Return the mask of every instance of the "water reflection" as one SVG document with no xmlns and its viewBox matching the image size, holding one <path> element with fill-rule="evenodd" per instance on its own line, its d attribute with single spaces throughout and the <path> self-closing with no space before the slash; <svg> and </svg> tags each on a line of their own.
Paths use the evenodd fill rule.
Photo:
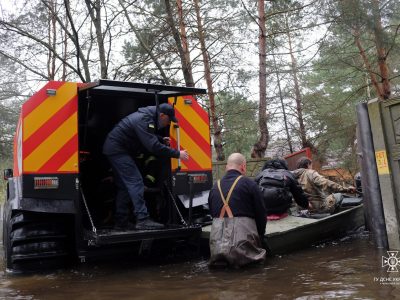
<svg viewBox="0 0 400 300">
<path fill-rule="evenodd" d="M 331 299 L 335 298 L 350 299 L 393 299 L 400 298 L 399 285 L 379 282 L 375 278 L 387 278 L 389 273 L 381 265 L 382 253 L 375 250 L 367 235 L 359 234 L 339 241 L 331 242 L 289 255 L 271 257 L 264 266 L 238 270 L 208 270 L 206 258 L 189 261 L 161 262 L 146 263 L 133 261 L 104 262 L 93 264 L 85 264 L 66 270 L 55 271 L 49 274 L 13 275 L 1 273 L 0 288 L 0 299 L 161 299 L 232 299 L 236 300 L 247 299 Z M 400 272 L 389 276 L 400 278 Z"/>
</svg>

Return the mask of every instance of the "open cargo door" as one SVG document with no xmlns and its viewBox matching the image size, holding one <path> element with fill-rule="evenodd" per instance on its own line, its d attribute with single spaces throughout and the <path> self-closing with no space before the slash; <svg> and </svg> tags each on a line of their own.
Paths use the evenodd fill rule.
<svg viewBox="0 0 400 300">
<path fill-rule="evenodd" d="M 208 114 L 200 105 L 193 96 L 189 96 L 169 97 L 169 103 L 174 105 L 176 116 L 178 120 L 178 124 L 173 124 L 170 129 L 171 142 L 174 148 L 188 151 L 190 160 L 186 161 L 175 160 L 172 162 L 173 188 L 174 193 L 178 195 L 185 208 L 189 208 L 192 196 L 192 203 L 193 207 L 200 206 L 206 204 L 208 199 L 208 193 L 212 186 L 212 171 L 209 118 Z"/>
</svg>

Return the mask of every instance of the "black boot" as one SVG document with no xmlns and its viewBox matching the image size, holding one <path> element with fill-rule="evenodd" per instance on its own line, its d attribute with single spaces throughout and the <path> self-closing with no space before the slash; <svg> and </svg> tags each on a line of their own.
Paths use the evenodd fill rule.
<svg viewBox="0 0 400 300">
<path fill-rule="evenodd" d="M 136 229 L 139 230 L 150 230 L 163 229 L 165 226 L 162 224 L 154 221 L 149 217 L 142 219 L 137 221 L 136 225 Z"/>
<path fill-rule="evenodd" d="M 130 222 L 126 221 L 127 222 L 116 222 L 114 226 L 114 230 L 121 231 L 126 231 L 135 230 L 135 225 Z"/>
</svg>

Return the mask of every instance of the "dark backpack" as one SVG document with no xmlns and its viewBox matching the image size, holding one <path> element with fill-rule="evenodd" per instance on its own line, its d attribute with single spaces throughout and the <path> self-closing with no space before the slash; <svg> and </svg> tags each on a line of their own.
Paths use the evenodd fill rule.
<svg viewBox="0 0 400 300">
<path fill-rule="evenodd" d="M 290 206 L 292 202 L 292 194 L 290 193 L 289 180 L 286 174 L 285 170 L 275 169 L 264 169 L 260 175 L 258 182 L 260 189 L 262 192 L 265 205 L 267 213 L 282 213 L 286 211 Z"/>
</svg>

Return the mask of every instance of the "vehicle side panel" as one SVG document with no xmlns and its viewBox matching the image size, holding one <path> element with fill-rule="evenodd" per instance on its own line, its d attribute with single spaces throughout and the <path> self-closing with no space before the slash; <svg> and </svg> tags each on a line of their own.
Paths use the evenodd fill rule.
<svg viewBox="0 0 400 300">
<path fill-rule="evenodd" d="M 77 118 L 77 83 L 63 82 L 58 82 L 52 81 L 47 84 L 22 105 L 22 145 L 18 144 L 16 153 L 22 153 L 22 168 L 16 173 L 29 174 L 68 173 L 78 173 L 78 141 Z"/>
<path fill-rule="evenodd" d="M 181 150 L 187 150 L 189 154 L 189 161 L 181 161 L 180 169 L 178 165 L 178 160 L 171 160 L 171 165 L 173 176 L 173 189 L 176 195 L 190 195 L 189 175 L 194 176 L 200 176 L 206 179 L 199 183 L 194 183 L 192 193 L 198 193 L 210 190 L 212 183 L 212 163 L 209 118 L 208 113 L 202 108 L 194 97 L 190 96 L 182 96 L 174 98 L 169 98 L 169 103 L 175 106 L 175 114 L 178 120 L 179 130 L 173 122 L 170 131 L 171 143 L 172 147 L 177 148 L 178 138 Z"/>
</svg>

